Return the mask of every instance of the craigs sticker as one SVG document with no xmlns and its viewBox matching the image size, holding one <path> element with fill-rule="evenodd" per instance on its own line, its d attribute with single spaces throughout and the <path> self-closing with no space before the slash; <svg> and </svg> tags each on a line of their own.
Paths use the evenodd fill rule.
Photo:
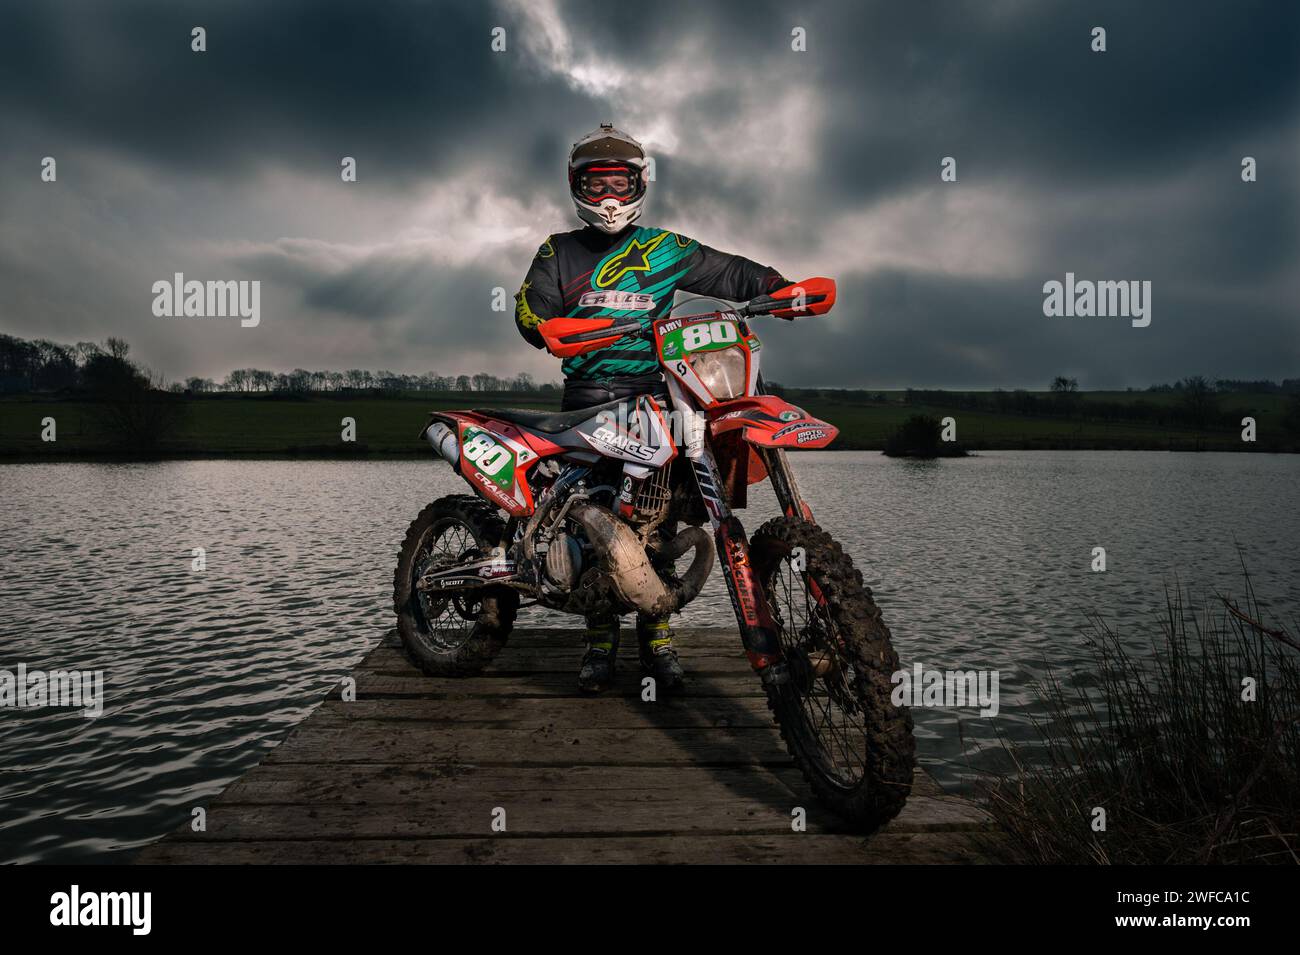
<svg viewBox="0 0 1300 955">
<path fill-rule="evenodd" d="M 647 312 L 655 307 L 654 295 L 612 290 L 610 291 L 594 291 L 586 292 L 579 298 L 578 307 L 594 307 L 620 311 Z"/>
</svg>

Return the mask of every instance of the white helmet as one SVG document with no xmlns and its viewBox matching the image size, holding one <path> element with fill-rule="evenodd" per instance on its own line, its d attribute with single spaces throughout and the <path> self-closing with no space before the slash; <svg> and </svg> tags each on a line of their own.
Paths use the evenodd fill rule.
<svg viewBox="0 0 1300 955">
<path fill-rule="evenodd" d="M 575 143 L 569 155 L 568 170 L 571 194 L 579 217 L 601 231 L 612 234 L 620 232 L 640 215 L 646 192 L 645 172 L 647 161 L 640 143 L 608 124 L 603 125 Z"/>
</svg>

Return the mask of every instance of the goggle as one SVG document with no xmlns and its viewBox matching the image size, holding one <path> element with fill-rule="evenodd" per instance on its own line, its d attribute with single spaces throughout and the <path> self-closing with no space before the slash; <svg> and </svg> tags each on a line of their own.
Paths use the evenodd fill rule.
<svg viewBox="0 0 1300 955">
<path fill-rule="evenodd" d="M 589 202 L 599 202 L 610 198 L 623 203 L 636 199 L 641 190 L 640 170 L 626 164 L 601 163 L 589 165 L 576 172 L 572 185 L 574 193 Z"/>
</svg>

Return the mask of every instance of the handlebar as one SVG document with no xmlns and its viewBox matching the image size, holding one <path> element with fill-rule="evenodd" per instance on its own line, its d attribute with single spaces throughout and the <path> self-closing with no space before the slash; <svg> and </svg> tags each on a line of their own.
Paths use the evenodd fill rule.
<svg viewBox="0 0 1300 955">
<path fill-rule="evenodd" d="M 579 344 L 591 341 L 607 338 L 612 336 L 633 337 L 644 335 L 645 331 L 638 321 L 619 325 L 613 325 L 598 329 L 571 334 L 558 339 L 563 344 Z"/>
<path fill-rule="evenodd" d="M 580 344 L 613 336 L 649 338 L 651 333 L 638 322 L 633 322 L 613 325 L 593 330 L 574 333 L 557 339 L 564 344 Z M 768 295 L 761 295 L 738 307 L 734 312 L 741 317 L 752 317 L 769 314 L 774 311 L 791 308 L 789 301 L 775 299 Z M 822 295 L 807 295 L 805 299 L 805 305 L 813 305 L 825 301 L 828 296 Z M 702 316 L 681 316 L 684 320 Z"/>
<path fill-rule="evenodd" d="M 741 319 L 776 313 L 777 317 L 792 320 L 797 316 L 825 314 L 833 306 L 836 296 L 834 280 L 823 278 L 814 278 L 758 296 L 730 311 Z M 580 354 L 583 350 L 577 347 L 587 343 L 626 337 L 648 339 L 653 337 L 653 325 L 644 328 L 638 318 L 593 329 L 582 329 L 548 339 L 553 343 L 547 346 L 556 354 Z M 585 323 L 586 319 L 556 318 L 547 323 Z M 672 316 L 683 321 L 707 318 L 713 312 L 700 315 Z M 561 330 L 557 328 L 550 334 L 554 335 Z"/>
<path fill-rule="evenodd" d="M 761 295 L 739 307 L 736 312 L 742 316 L 754 316 L 768 314 L 774 311 L 791 308 L 789 300 L 776 299 L 769 295 Z M 818 304 L 827 300 L 826 294 L 811 294 L 804 296 L 803 302 L 806 306 Z"/>
</svg>

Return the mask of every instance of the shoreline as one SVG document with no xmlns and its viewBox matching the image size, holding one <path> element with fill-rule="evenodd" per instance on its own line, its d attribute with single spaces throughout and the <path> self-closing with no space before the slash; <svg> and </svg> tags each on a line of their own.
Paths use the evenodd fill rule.
<svg viewBox="0 0 1300 955">
<path fill-rule="evenodd" d="M 354 460 L 422 458 L 431 452 L 417 437 L 430 411 L 519 407 L 553 411 L 559 403 L 548 393 L 487 393 L 426 395 L 222 396 L 168 398 L 154 406 L 117 408 L 82 396 L 0 398 L 0 462 L 222 459 L 295 459 Z M 1012 450 L 1163 451 L 1258 453 L 1300 453 L 1300 434 L 1281 396 L 1225 396 L 1221 415 L 1213 427 L 1192 428 L 1178 418 L 1177 407 L 1167 396 L 1143 397 L 1152 418 L 1138 421 L 1105 416 L 1113 406 L 1106 394 L 1087 395 L 1074 416 L 1019 413 L 961 406 L 956 400 L 905 401 L 901 395 L 795 392 L 787 398 L 811 416 L 832 423 L 840 432 L 829 450 L 878 452 L 914 415 L 954 422 L 957 444 L 972 452 Z M 1244 440 L 1239 420 L 1252 419 L 1254 441 Z"/>
<path fill-rule="evenodd" d="M 88 451 L 0 454 L 0 465 L 98 463 L 160 463 L 178 461 L 366 461 L 440 460 L 428 447 L 410 451 L 387 449 L 346 451 L 342 450 L 318 449 L 263 451 L 168 451 L 164 452 Z M 1113 446 L 1094 444 L 1067 446 L 1054 444 L 1046 446 L 967 447 L 966 460 L 990 452 L 1113 452 L 1117 453 L 1230 454 L 1289 456 L 1300 454 L 1300 449 L 1257 447 L 1244 448 L 1180 446 L 1176 447 L 1144 446 Z M 818 449 L 822 452 L 884 454 L 881 447 L 848 446 Z M 935 461 L 959 459 L 955 456 L 928 458 L 908 456 L 892 456 L 891 461 Z"/>
</svg>

